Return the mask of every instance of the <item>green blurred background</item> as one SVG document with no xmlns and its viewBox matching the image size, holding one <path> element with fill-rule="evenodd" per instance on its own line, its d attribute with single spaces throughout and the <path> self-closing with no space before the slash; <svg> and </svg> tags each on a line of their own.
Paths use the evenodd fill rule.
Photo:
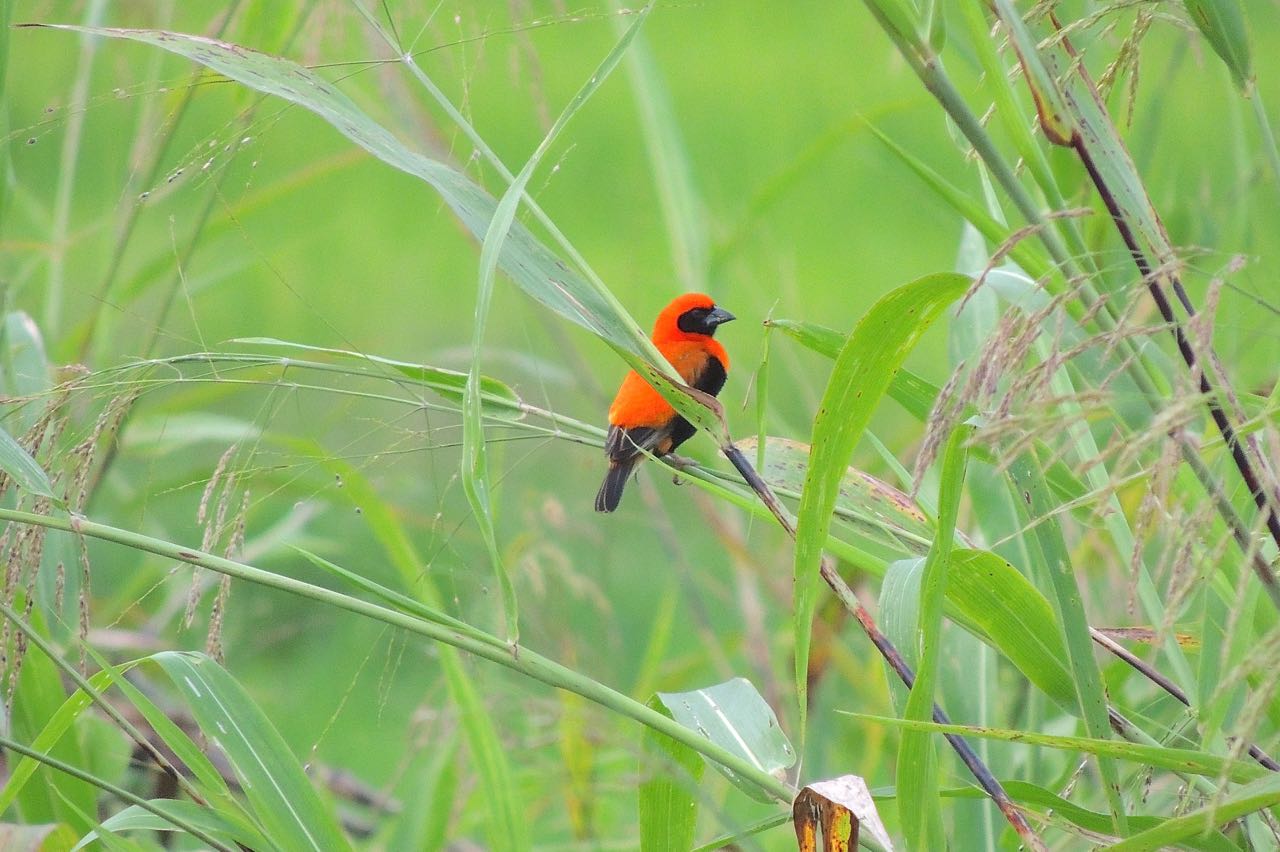
<svg viewBox="0 0 1280 852">
<path fill-rule="evenodd" d="M 40 326 L 51 361 L 103 371 L 146 357 L 247 348 L 232 339 L 263 336 L 463 370 L 469 365 L 478 248 L 430 188 L 366 155 L 313 115 L 207 74 L 152 48 L 49 30 L 15 29 L 7 36 L 7 166 L 13 178 L 0 223 L 0 274 L 7 310 L 26 310 Z M 753 379 L 765 353 L 765 316 L 805 318 L 846 332 L 880 295 L 911 278 L 955 267 L 962 222 L 866 130 L 865 118 L 952 181 L 977 194 L 980 184 L 941 114 L 860 3 L 660 3 L 643 29 L 701 209 L 708 261 L 701 285 L 741 319 L 720 333 L 734 361 L 723 399 L 735 436 L 759 430 Z M 797 718 L 790 683 L 790 548 L 781 534 L 649 469 L 614 517 L 589 510 L 604 465 L 598 448 L 492 429 L 499 540 L 517 577 L 524 643 L 644 701 L 654 689 L 684 690 L 743 674 L 760 687 L 789 731 Z M 94 518 L 192 545 L 202 538 L 196 510 L 221 455 L 235 443 L 236 488 L 249 490 L 246 550 L 263 567 L 327 583 L 284 545 L 295 542 L 388 583 L 394 582 L 365 505 L 376 499 L 405 527 L 455 612 L 493 630 L 501 623 L 487 555 L 457 480 L 459 421 L 447 415 L 289 385 L 319 379 L 283 373 L 245 383 L 172 383 L 146 392 L 130 415 L 118 455 L 88 508 Z M 1193 296 L 1238 253 L 1247 259 L 1223 292 L 1216 340 L 1240 388 L 1270 387 L 1280 349 L 1274 313 L 1280 202 L 1273 175 L 1258 173 L 1257 125 L 1206 48 L 1174 20 L 1172 3 L 1144 38 L 1128 141 L 1175 244 L 1193 248 Z M 235 586 L 224 636 L 228 666 L 269 712 L 296 752 L 399 794 L 431 752 L 458 733 L 429 645 L 288 596 Z M 511 169 L 517 170 L 629 21 L 606 6 L 515 0 L 505 3 L 384 4 L 398 34 Z M 502 187 L 349 3 L 274 2 L 269 4 L 25 3 L 11 10 L 12 22 L 87 23 L 213 34 L 229 12 L 224 39 L 314 66 L 405 141 L 461 166 L 494 191 Z M 530 184 L 532 193 L 642 325 L 691 281 L 680 281 L 630 77 L 624 66 L 577 115 Z M 637 728 L 486 664 L 470 662 L 528 792 L 528 811 L 542 842 L 632 845 Z M 535 406 L 599 423 L 624 368 L 603 344 L 500 282 L 484 343 L 483 368 Z M 883 669 L 859 632 L 838 622 L 832 677 L 820 688 L 803 768 L 806 778 L 853 771 L 880 785 L 892 782 L 892 736 L 840 721 L 831 708 L 888 712 Z M 209 599 L 191 629 L 178 626 L 191 572 L 106 545 L 92 548 L 94 627 L 138 631 L 167 646 L 203 647 Z M 830 364 L 780 337 L 770 342 L 764 430 L 805 441 Z M 1280 102 L 1275 73 L 1276 3 L 1249 9 L 1261 90 L 1268 104 Z M 712 781 L 700 838 L 769 812 Z M 1132 28 L 1133 12 L 1118 10 L 1078 36 L 1098 75 Z M 920 434 L 892 404 L 871 429 L 910 468 Z M 940 385 L 950 376 L 945 329 L 934 329 L 909 365 Z M 1122 278 L 1130 273 L 1108 223 L 1095 215 L 1085 229 Z M 981 81 L 962 44 L 949 53 L 950 72 L 981 102 Z M 481 837 L 482 808 L 459 804 L 455 835 Z M 855 462 L 891 482 L 894 475 L 869 445 Z M 1109 101 L 1117 117 L 1129 115 L 1130 74 Z M 83 403 L 90 410 L 125 390 L 106 384 Z M 1077 164 L 1055 157 L 1066 186 L 1080 186 Z M 688 443 L 689 454 L 716 464 L 710 440 Z M 1068 3 L 1072 15 L 1099 6 Z"/>
</svg>

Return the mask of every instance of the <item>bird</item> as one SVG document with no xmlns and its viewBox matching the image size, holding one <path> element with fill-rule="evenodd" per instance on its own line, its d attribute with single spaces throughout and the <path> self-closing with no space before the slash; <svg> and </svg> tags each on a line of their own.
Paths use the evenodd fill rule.
<svg viewBox="0 0 1280 852">
<path fill-rule="evenodd" d="M 605 445 L 609 468 L 595 499 L 595 511 L 612 512 L 617 508 L 626 484 L 635 466 L 649 453 L 659 456 L 668 455 L 696 433 L 696 427 L 674 409 L 640 374 L 633 370 L 626 375 L 608 411 L 608 428 Z M 651 337 L 656 347 L 668 360 L 687 385 L 713 396 L 717 395 L 726 383 L 729 361 L 725 348 L 713 338 L 719 326 L 737 318 L 732 313 L 720 307 L 707 294 L 686 293 L 672 300 L 658 316 Z"/>
</svg>

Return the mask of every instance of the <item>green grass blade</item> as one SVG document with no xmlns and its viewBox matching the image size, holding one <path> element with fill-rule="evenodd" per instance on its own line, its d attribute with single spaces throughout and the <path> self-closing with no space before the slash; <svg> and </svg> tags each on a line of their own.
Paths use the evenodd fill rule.
<svg viewBox="0 0 1280 852">
<path fill-rule="evenodd" d="M 1206 806 L 1180 816 L 1168 819 L 1159 825 L 1105 848 L 1117 852 L 1146 852 L 1168 848 L 1202 835 L 1211 827 L 1221 825 L 1258 811 L 1274 807 L 1280 803 L 1280 776 L 1269 775 L 1223 795 Z"/>
<path fill-rule="evenodd" d="M 463 406 L 463 444 L 462 477 L 463 488 L 486 545 L 500 587 L 507 641 L 514 646 L 518 641 L 518 616 L 515 590 L 498 545 L 490 483 L 487 447 L 484 437 L 481 403 L 480 368 L 482 342 L 497 268 L 527 184 L 546 153 L 568 123 L 615 69 L 646 19 L 651 6 L 646 6 L 561 114 L 499 201 L 483 238 L 471 360 Z"/>
<path fill-rule="evenodd" d="M 1021 805 L 1038 811 L 1047 819 L 1056 818 L 1087 831 L 1102 834 L 1110 834 L 1113 828 L 1109 814 L 1089 810 L 1038 785 L 1024 781 L 1011 780 L 1004 782 L 1011 796 Z M 1215 831 L 1186 842 L 1186 848 L 1207 852 L 1239 852 L 1239 848 L 1220 832 Z M 1141 831 L 1161 825 L 1166 820 L 1162 817 L 1150 816 L 1129 816 L 1130 830 Z"/>
<path fill-rule="evenodd" d="M 920 661 L 903 716 L 908 719 L 925 720 L 932 718 L 935 687 L 943 645 L 941 633 L 951 554 L 968 457 L 965 445 L 975 429 L 963 424 L 953 430 L 943 455 L 940 484 L 938 530 L 923 566 L 916 640 Z M 900 813 L 908 848 L 924 850 L 943 848 L 946 844 L 938 788 L 937 755 L 932 738 L 924 734 L 904 732 L 899 747 L 897 759 L 897 779 Z"/>
<path fill-rule="evenodd" d="M 72 848 L 71 852 L 81 849 L 100 837 L 99 831 L 117 832 L 132 831 L 184 831 L 183 825 L 197 827 L 207 836 L 221 841 L 231 848 L 242 847 L 253 849 L 271 849 L 275 845 L 262 835 L 224 817 L 215 811 L 192 802 L 170 799 L 155 799 L 148 802 L 152 811 L 137 805 L 131 805 L 103 820 L 99 829 L 88 833 Z"/>
<path fill-rule="evenodd" d="M 900 368 L 893 376 L 887 393 L 916 419 L 922 422 L 927 420 L 940 390 L 937 386 L 906 368 Z M 780 319 L 771 319 L 766 322 L 767 327 L 777 328 L 806 347 L 835 360 L 846 341 L 846 336 L 835 330 L 811 322 Z"/>
<path fill-rule="evenodd" d="M 360 362 L 379 367 L 386 367 L 422 386 L 428 388 L 451 402 L 462 403 L 469 374 L 449 369 L 411 363 L 369 354 L 262 337 L 232 339 L 227 343 L 282 348 L 330 355 L 339 360 Z M 480 391 L 486 416 L 509 418 L 522 416 L 521 398 L 510 386 L 493 377 L 480 376 Z"/>
<path fill-rule="evenodd" d="M 793 625 L 795 645 L 795 679 L 803 733 L 807 712 L 807 675 L 810 638 L 817 599 L 821 551 L 828 534 L 840 484 L 858 440 L 896 372 L 925 329 L 970 285 L 969 277 L 946 273 L 925 277 L 897 289 L 879 300 L 857 325 L 838 356 L 814 424 L 811 459 L 798 514 L 794 569 Z"/>
<path fill-rule="evenodd" d="M 695 792 L 705 766 L 704 762 L 696 752 L 666 735 L 651 729 L 644 729 L 644 752 L 650 765 L 649 772 L 638 788 L 640 848 L 643 852 L 666 850 L 684 850 L 692 848 L 698 810 L 698 802 Z M 655 696 L 648 703 L 649 708 L 668 716 L 672 716 L 661 698 Z"/>
<path fill-rule="evenodd" d="M 951 183 L 924 162 L 910 153 L 889 136 L 872 125 L 868 124 L 876 138 L 908 167 L 949 206 L 993 244 L 998 245 L 1006 243 L 1012 235 L 1012 230 L 1004 223 L 989 213 L 984 204 Z M 1041 253 L 1026 241 L 1020 241 L 1010 247 L 1010 256 L 1023 268 L 1033 272 L 1038 277 L 1047 276 L 1052 269 Z"/>
<path fill-rule="evenodd" d="M 1247 95 L 1253 87 L 1254 77 L 1251 52 L 1242 4 L 1237 0 L 1183 0 L 1189 17 L 1227 67 L 1237 88 Z"/>
<path fill-rule="evenodd" d="M 1043 747 L 1069 752 L 1084 753 L 1166 770 L 1177 773 L 1212 778 L 1226 778 L 1237 783 L 1249 783 L 1259 779 L 1276 777 L 1252 761 L 1232 760 L 1207 752 L 1116 740 L 1060 735 L 1051 735 L 1028 731 L 909 720 L 852 712 L 838 711 L 846 716 L 895 728 L 944 734 L 949 733 Z"/>
<path fill-rule="evenodd" d="M 706 291 L 709 240 L 703 205 L 694 184 L 693 171 L 669 94 L 645 38 L 637 38 L 627 54 L 626 66 L 667 234 L 677 280 L 684 291 Z M 625 18 L 616 15 L 613 20 L 618 31 L 622 34 Z M 611 4 L 616 11 L 619 5 L 615 0 Z"/>
<path fill-rule="evenodd" d="M 321 799 L 280 734 L 238 683 L 223 668 L 206 655 L 188 652 L 163 652 L 153 657 L 182 695 L 203 733 L 219 745 L 235 772 L 256 815 L 271 840 L 286 849 L 332 852 L 351 848 L 330 807 Z"/>
<path fill-rule="evenodd" d="M 1096 660 L 1080 589 L 1066 543 L 1056 517 L 1051 516 L 1055 503 L 1034 456 L 1023 453 L 1009 468 L 1009 481 L 1024 525 L 1035 524 L 1024 538 L 1033 557 L 1044 567 L 1053 588 L 1052 601 L 1064 639 L 1076 692 L 1077 705 L 1086 729 L 1091 736 L 1101 739 L 1109 735 L 1108 707 L 1100 673 Z M 1100 757 L 1098 763 L 1117 833 L 1126 834 L 1125 814 L 1116 767 L 1110 760 Z"/>
</svg>

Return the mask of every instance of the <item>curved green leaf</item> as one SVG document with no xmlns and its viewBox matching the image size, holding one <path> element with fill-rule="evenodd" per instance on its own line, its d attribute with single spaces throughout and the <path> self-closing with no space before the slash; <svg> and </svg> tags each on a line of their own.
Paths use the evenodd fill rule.
<svg viewBox="0 0 1280 852">
<path fill-rule="evenodd" d="M 259 833 L 237 821 L 230 820 L 217 811 L 188 801 L 169 799 L 152 799 L 149 803 L 154 809 L 226 843 L 231 849 L 239 845 L 244 848 L 257 849 L 278 848 Z M 136 805 L 131 805 L 103 820 L 100 828 L 110 832 L 135 831 L 177 831 L 181 830 L 173 821 Z M 99 830 L 87 833 L 73 848 L 71 852 L 84 848 L 100 837 Z"/>
<path fill-rule="evenodd" d="M 944 273 L 925 277 L 897 289 L 880 299 L 858 324 L 839 354 L 814 423 L 811 460 L 798 514 L 794 569 L 794 594 L 795 678 L 803 730 L 806 717 L 808 656 L 813 617 L 817 601 L 819 561 L 843 477 L 855 447 L 872 414 L 910 350 L 933 321 L 968 288 L 971 279 L 960 274 Z"/>
<path fill-rule="evenodd" d="M 792 766 L 796 760 L 795 751 L 781 728 L 773 711 L 752 684 L 744 678 L 735 678 L 713 686 L 682 693 L 657 693 L 657 697 L 677 722 L 745 760 L 761 771 L 773 774 Z M 716 768 L 746 793 L 759 801 L 773 801 L 758 785 L 717 763 Z"/>
<path fill-rule="evenodd" d="M 835 508 L 836 514 L 866 536 L 899 551 L 910 553 L 924 553 L 934 535 L 933 526 L 929 519 L 910 497 L 892 486 L 853 467 L 848 467 L 840 482 Z M 766 436 L 759 473 L 769 486 L 785 496 L 798 496 L 802 491 L 809 464 L 810 447 L 802 442 L 780 437 Z M 738 441 L 738 446 L 750 456 L 759 448 L 758 439 L 751 437 Z"/>
<path fill-rule="evenodd" d="M 947 599 L 969 623 L 982 631 L 989 642 L 1007 658 L 1035 685 L 1067 712 L 1078 714 L 1074 683 L 1070 675 L 1066 651 L 1053 609 L 1046 597 L 1008 561 L 989 551 L 961 549 L 953 552 L 947 587 Z"/>
<path fill-rule="evenodd" d="M 411 363 L 352 351 L 316 346 L 264 337 L 236 338 L 228 342 L 290 349 L 327 354 L 339 359 L 387 367 L 408 378 L 416 384 L 428 388 L 451 402 L 462 404 L 468 374 L 448 369 Z M 479 383 L 482 405 L 491 412 L 515 419 L 523 416 L 521 399 L 511 387 L 497 379 L 487 376 L 480 376 Z"/>
<path fill-rule="evenodd" d="M 1228 68 L 1238 89 L 1247 93 L 1252 87 L 1254 80 L 1251 53 L 1242 5 L 1238 0 L 1183 0 L 1190 18 Z"/>
<path fill-rule="evenodd" d="M 192 652 L 163 652 L 153 657 L 181 693 L 203 733 L 224 752 L 259 820 L 273 843 L 288 849 L 334 852 L 351 848 L 330 807 L 320 798 L 280 734 L 234 678 L 208 656 Z"/>
</svg>

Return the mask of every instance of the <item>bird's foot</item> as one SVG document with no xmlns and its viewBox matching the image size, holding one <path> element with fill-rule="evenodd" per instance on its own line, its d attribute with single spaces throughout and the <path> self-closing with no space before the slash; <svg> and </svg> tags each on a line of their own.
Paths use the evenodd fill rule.
<svg viewBox="0 0 1280 852">
<path fill-rule="evenodd" d="M 678 485 L 683 485 L 682 472 L 696 466 L 696 462 L 689 458 L 673 453 L 669 453 L 661 457 L 661 460 L 675 471 L 673 478 L 673 484 Z"/>
</svg>

